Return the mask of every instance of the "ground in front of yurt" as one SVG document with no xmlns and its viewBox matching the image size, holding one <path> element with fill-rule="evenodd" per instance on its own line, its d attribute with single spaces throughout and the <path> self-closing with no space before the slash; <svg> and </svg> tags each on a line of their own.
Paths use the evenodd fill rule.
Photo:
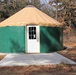
<svg viewBox="0 0 76 75">
<path fill-rule="evenodd" d="M 65 63 L 61 62 L 60 64 L 56 65 L 38 65 L 40 66 L 36 65 L 38 66 L 35 65 L 31 66 L 33 65 L 29 66 L 8 66 L 0 67 L 0 74 L 3 75 L 68 75 L 66 74 L 71 75 L 76 75 L 76 65 L 71 64 L 73 65 L 68 65 Z M 4 58 L 3 56 L 6 56 L 4 55 L 0 56 Z"/>
<path fill-rule="evenodd" d="M 73 65 L 68 65 L 62 62 L 63 63 L 61 63 L 57 65 L 38 65 L 40 66 L 36 65 L 38 66 L 35 65 L 31 66 L 33 65 L 29 66 L 6 66 L 0 67 L 0 74 L 3 75 L 68 75 L 66 74 L 71 75 L 76 75 L 76 65 L 71 64 Z M 2 56 L 4 58 L 5 55 L 2 55 L 0 56 L 2 60 Z"/>
</svg>

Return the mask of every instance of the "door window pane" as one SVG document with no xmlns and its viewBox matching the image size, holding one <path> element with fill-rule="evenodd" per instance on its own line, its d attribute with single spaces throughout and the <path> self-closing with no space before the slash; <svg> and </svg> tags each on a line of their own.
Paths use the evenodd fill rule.
<svg viewBox="0 0 76 75">
<path fill-rule="evenodd" d="M 36 27 L 29 27 L 29 39 L 36 39 Z"/>
</svg>

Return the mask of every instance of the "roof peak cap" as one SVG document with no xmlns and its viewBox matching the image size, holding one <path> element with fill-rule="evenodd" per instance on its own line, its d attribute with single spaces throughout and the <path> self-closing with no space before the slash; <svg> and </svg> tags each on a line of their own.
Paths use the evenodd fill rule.
<svg viewBox="0 0 76 75">
<path fill-rule="evenodd" d="M 25 7 L 35 7 L 32 5 L 28 5 Z"/>
</svg>

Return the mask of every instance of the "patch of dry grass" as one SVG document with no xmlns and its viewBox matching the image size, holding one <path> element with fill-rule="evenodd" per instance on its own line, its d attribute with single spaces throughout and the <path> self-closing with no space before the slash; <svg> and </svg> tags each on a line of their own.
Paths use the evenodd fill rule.
<svg viewBox="0 0 76 75">
<path fill-rule="evenodd" d="M 72 47 L 74 48 L 71 48 L 64 50 L 57 52 L 64 56 L 74 61 L 75 63 L 76 61 L 76 47 Z"/>
<path fill-rule="evenodd" d="M 66 34 L 64 31 L 63 40 L 63 45 L 67 47 L 67 48 L 68 49 L 64 50 L 57 52 L 68 58 L 76 62 L 76 30 L 71 29 L 69 33 L 69 31 L 67 31 L 69 28 L 66 29 L 67 32 Z"/>
<path fill-rule="evenodd" d="M 0 62 L 3 58 L 7 55 L 0 55 Z"/>
<path fill-rule="evenodd" d="M 67 74 L 71 75 L 71 73 L 76 74 L 76 65 L 70 65 L 61 64 L 57 65 L 53 65 L 39 66 L 21 66 L 7 67 L 0 67 L 0 74 L 3 75 L 9 75 L 7 74 L 12 75 L 67 75 Z"/>
</svg>

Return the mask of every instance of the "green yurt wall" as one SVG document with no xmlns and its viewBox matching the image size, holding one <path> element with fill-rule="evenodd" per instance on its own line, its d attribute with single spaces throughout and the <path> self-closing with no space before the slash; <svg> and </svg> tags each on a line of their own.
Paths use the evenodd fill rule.
<svg viewBox="0 0 76 75">
<path fill-rule="evenodd" d="M 15 27 L 17 26 L 13 26 L 11 27 L 1 27 L 0 30 L 0 52 L 5 53 L 24 53 L 25 51 L 25 27 L 23 26 Z"/>
<path fill-rule="evenodd" d="M 13 26 L 11 27 L 1 27 L 0 30 L 0 52 L 5 53 L 26 53 L 25 48 L 26 50 L 26 32 L 25 28 L 26 30 L 25 26 L 19 26 L 15 27 L 17 26 Z M 61 40 L 63 39 L 63 32 L 62 28 L 56 27 L 42 26 L 40 26 L 40 53 L 44 53 L 55 52 L 59 50 L 62 50 L 63 48 L 63 44 Z"/>
<path fill-rule="evenodd" d="M 42 53 L 46 53 L 53 52 L 63 49 L 62 38 L 63 40 L 63 32 L 62 28 L 56 27 L 51 27 L 47 26 L 49 27 L 44 26 L 40 26 L 40 52 Z"/>
</svg>

